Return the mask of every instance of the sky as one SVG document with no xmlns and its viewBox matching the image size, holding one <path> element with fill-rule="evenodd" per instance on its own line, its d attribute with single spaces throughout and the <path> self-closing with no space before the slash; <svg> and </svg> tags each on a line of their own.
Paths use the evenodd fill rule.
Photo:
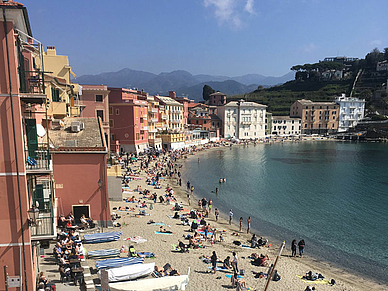
<svg viewBox="0 0 388 291">
<path fill-rule="evenodd" d="M 175 70 L 185 70 L 193 74 L 225 75 L 230 77 L 248 74 L 261 74 L 267 76 L 281 76 L 287 73 L 293 65 L 316 62 L 330 56 L 343 56 L 363 58 L 369 52 L 376 47 L 382 50 L 388 46 L 388 22 L 386 16 L 388 5 L 388 0 L 207 0 L 65 0 L 20 0 L 27 8 L 32 29 L 33 36 L 47 46 L 56 46 L 57 54 L 68 55 L 73 71 L 78 75 L 115 71 L 125 68 L 146 71 L 158 74 Z"/>
</svg>

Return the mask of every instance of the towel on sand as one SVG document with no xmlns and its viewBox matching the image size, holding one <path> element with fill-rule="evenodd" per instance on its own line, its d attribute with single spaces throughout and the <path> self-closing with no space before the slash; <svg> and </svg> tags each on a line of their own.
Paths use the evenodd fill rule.
<svg viewBox="0 0 388 291">
<path fill-rule="evenodd" d="M 315 281 L 305 279 L 304 276 L 296 275 L 299 278 L 305 283 L 314 284 L 330 284 L 330 281 L 326 279 L 325 279 L 319 280 L 321 279 L 313 280 Z"/>
<path fill-rule="evenodd" d="M 143 243 L 147 241 L 147 240 L 139 236 L 134 236 L 136 237 L 130 237 L 123 240 L 127 240 L 125 241 L 130 240 L 132 242 L 139 243 Z"/>
</svg>

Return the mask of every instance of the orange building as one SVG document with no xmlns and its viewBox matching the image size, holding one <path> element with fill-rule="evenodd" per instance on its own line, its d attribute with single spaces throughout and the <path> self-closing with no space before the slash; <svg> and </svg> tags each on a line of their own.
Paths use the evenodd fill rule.
<svg viewBox="0 0 388 291">
<path fill-rule="evenodd" d="M 310 100 L 301 99 L 296 101 L 291 105 L 290 112 L 290 117 L 297 117 L 301 118 L 302 126 L 302 134 L 323 134 L 335 132 L 338 130 L 339 116 L 339 105 L 334 102 L 314 102 Z"/>
</svg>

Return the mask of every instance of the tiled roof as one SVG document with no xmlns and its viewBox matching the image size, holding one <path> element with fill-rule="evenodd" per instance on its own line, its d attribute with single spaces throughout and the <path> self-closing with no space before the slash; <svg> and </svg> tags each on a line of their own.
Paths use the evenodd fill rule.
<svg viewBox="0 0 388 291">
<path fill-rule="evenodd" d="M 100 126 L 97 118 L 87 118 L 69 117 L 64 119 L 64 125 L 57 129 L 53 129 L 49 131 L 49 136 L 53 147 L 52 150 L 53 152 L 58 151 L 68 151 L 72 152 L 77 151 L 104 151 L 106 150 L 104 146 L 103 139 L 101 135 Z M 71 132 L 71 123 L 75 121 L 79 121 L 84 123 L 84 129 L 78 132 Z"/>
<path fill-rule="evenodd" d="M 25 6 L 21 3 L 12 1 L 7 1 L 5 2 L 0 2 L 0 6 L 10 6 L 19 7 L 23 7 Z"/>
<path fill-rule="evenodd" d="M 297 100 L 300 104 L 305 105 L 336 105 L 336 103 L 334 102 L 312 102 L 314 101 L 303 99 L 299 99 L 301 100 Z"/>
</svg>

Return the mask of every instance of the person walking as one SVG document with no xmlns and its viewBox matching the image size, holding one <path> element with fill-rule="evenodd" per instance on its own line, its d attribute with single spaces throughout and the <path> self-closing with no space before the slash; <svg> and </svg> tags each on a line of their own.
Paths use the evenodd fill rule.
<svg viewBox="0 0 388 291">
<path fill-rule="evenodd" d="M 218 221 L 219 213 L 219 211 L 216 207 L 215 210 L 215 217 L 216 221 Z"/>
<path fill-rule="evenodd" d="M 294 257 L 296 256 L 297 244 L 296 240 L 294 239 L 291 244 L 292 255 L 290 256 Z"/>
<path fill-rule="evenodd" d="M 212 267 L 214 274 L 216 273 L 217 263 L 218 258 L 215 251 L 214 250 L 210 259 L 211 261 Z"/>
<path fill-rule="evenodd" d="M 233 217 L 233 213 L 231 208 L 229 214 L 229 224 L 231 225 Z"/>
<path fill-rule="evenodd" d="M 233 252 L 233 256 L 232 265 L 233 271 L 238 273 L 239 272 L 238 267 L 238 258 L 236 252 Z"/>
<path fill-rule="evenodd" d="M 251 221 L 251 217 L 249 216 L 247 220 L 247 234 L 249 234 L 250 230 Z"/>
<path fill-rule="evenodd" d="M 298 245 L 299 249 L 299 254 L 301 258 L 303 255 L 304 250 L 305 246 L 305 242 L 303 239 L 299 241 Z"/>
<path fill-rule="evenodd" d="M 242 227 L 243 219 L 244 218 L 240 217 L 239 224 L 239 231 L 242 232 Z"/>
</svg>

